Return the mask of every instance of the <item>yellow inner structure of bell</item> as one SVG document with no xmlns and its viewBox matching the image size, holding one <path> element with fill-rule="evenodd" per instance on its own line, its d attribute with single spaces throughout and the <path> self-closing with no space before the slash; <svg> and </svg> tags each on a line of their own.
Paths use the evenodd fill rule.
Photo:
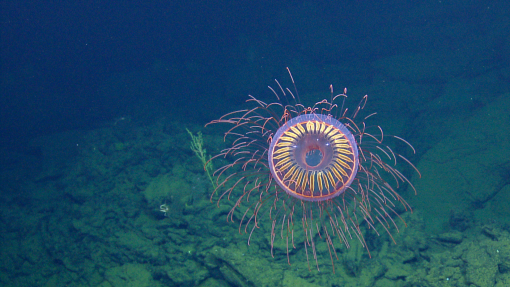
<svg viewBox="0 0 510 287">
<path fill-rule="evenodd" d="M 282 135 L 278 140 L 273 155 L 273 162 L 277 161 L 274 168 L 284 175 L 280 180 L 286 185 L 288 190 L 300 195 L 300 196 L 315 197 L 314 193 L 316 186 L 319 190 L 321 198 L 323 195 L 323 189 L 327 191 L 327 195 L 331 194 L 341 189 L 344 184 L 344 176 L 346 181 L 352 173 L 353 159 L 352 147 L 342 131 L 333 126 L 320 121 L 309 121 L 305 123 L 299 123 L 290 127 Z M 300 139 L 308 135 L 320 135 L 327 139 L 331 146 L 334 154 L 329 164 L 320 170 L 308 170 L 309 166 L 301 166 L 296 162 L 295 157 L 300 155 L 293 155 L 293 152 Z M 339 189 L 330 191 L 330 186 L 333 190 L 340 181 L 342 184 Z M 307 190 L 311 191 L 309 195 L 305 194 Z M 289 188 L 294 183 L 294 189 Z M 301 192 L 297 191 L 300 186 Z"/>
</svg>

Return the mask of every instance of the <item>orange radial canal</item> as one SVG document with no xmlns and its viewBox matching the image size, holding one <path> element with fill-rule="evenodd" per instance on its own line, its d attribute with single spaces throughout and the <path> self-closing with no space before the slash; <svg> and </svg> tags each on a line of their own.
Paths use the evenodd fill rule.
<svg viewBox="0 0 510 287">
<path fill-rule="evenodd" d="M 268 154 L 270 171 L 278 184 L 289 195 L 305 201 L 321 201 L 331 199 L 341 194 L 349 187 L 356 175 L 359 163 L 358 156 L 358 147 L 354 137 L 347 127 L 330 115 L 314 114 L 306 114 L 293 118 L 278 129 L 271 142 Z"/>
</svg>

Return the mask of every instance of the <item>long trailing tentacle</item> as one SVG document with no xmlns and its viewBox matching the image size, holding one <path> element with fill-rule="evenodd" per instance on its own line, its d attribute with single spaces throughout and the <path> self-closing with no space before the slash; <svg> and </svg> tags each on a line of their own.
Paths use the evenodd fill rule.
<svg viewBox="0 0 510 287">
<path fill-rule="evenodd" d="M 230 125 L 224 135 L 224 140 L 229 139 L 231 145 L 208 161 L 220 159 L 229 161 L 214 171 L 216 178 L 216 187 L 210 197 L 211 201 L 217 193 L 217 206 L 223 200 L 234 200 L 234 204 L 227 216 L 228 221 L 234 221 L 234 214 L 240 210 L 239 233 L 248 233 L 248 245 L 255 229 L 259 229 L 260 216 L 265 213 L 269 214 L 271 255 L 275 257 L 274 246 L 275 239 L 283 240 L 286 248 L 287 263 L 291 264 L 292 249 L 300 248 L 300 244 L 294 244 L 296 216 L 301 217 L 301 225 L 296 225 L 303 230 L 303 243 L 309 270 L 310 266 L 309 250 L 318 271 L 321 258 L 318 254 L 317 244 L 326 244 L 331 264 L 335 273 L 334 259 L 338 260 L 335 236 L 341 245 L 350 248 L 350 240 L 358 240 L 371 256 L 364 234 L 365 229 L 372 230 L 377 235 L 386 232 L 395 243 L 392 230 L 400 231 L 395 217 L 406 225 L 394 203 L 401 202 L 397 207 L 412 211 L 411 207 L 396 191 L 403 186 L 409 186 L 417 193 L 410 180 L 397 168 L 397 164 L 406 164 L 421 177 L 419 170 L 406 158 L 386 144 L 388 138 L 392 138 L 404 143 L 416 154 L 414 147 L 401 137 L 384 134 L 380 126 L 367 125 L 365 121 L 374 119 L 375 112 L 362 117 L 368 98 L 367 94 L 361 98 L 357 106 L 350 110 L 345 107 L 347 88 L 340 94 L 335 95 L 330 85 L 330 100 L 322 100 L 309 107 L 302 106 L 292 73 L 288 70 L 293 87 L 293 91 L 281 85 L 277 80 L 275 89 L 269 87 L 278 101 L 267 103 L 252 96 L 246 101 L 253 107 L 231 112 L 207 124 L 225 124 Z M 269 171 L 268 148 L 277 130 L 294 118 L 304 114 L 319 114 L 333 117 L 341 121 L 354 136 L 359 152 L 359 164 L 356 177 L 352 184 L 339 196 L 322 201 L 313 202 L 295 198 L 285 192 L 272 177 Z M 289 180 L 297 181 L 289 175 Z"/>
</svg>

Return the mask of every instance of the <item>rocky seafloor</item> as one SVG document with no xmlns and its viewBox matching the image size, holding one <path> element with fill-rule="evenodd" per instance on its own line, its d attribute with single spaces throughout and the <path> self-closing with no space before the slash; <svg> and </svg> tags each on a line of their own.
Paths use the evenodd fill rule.
<svg viewBox="0 0 510 287">
<path fill-rule="evenodd" d="M 372 259 L 356 240 L 352 240 L 350 250 L 338 244 L 334 273 L 325 243 L 317 244 L 319 272 L 312 258 L 309 270 L 303 245 L 298 243 L 291 253 L 289 266 L 284 245 L 276 242 L 273 259 L 270 252 L 270 223 L 263 219 L 247 247 L 247 234 L 239 234 L 238 224 L 225 220 L 235 201 L 222 201 L 219 207 L 209 199 L 212 188 L 200 162 L 189 148 L 190 138 L 182 124 L 163 119 L 144 125 L 125 118 L 102 127 L 85 132 L 76 131 L 38 138 L 20 153 L 5 151 L 3 160 L 0 226 L 1 235 L 0 285 L 5 286 L 470 286 L 508 286 L 510 282 L 510 237 L 504 203 L 508 187 L 501 172 L 483 182 L 487 188 L 501 186 L 498 190 L 491 189 L 477 197 L 458 188 L 462 179 L 477 183 L 468 172 L 466 161 L 492 167 L 505 165 L 505 158 L 485 156 L 483 161 L 469 158 L 477 144 L 465 145 L 458 154 L 446 151 L 452 158 L 446 158 L 441 152 L 449 142 L 461 141 L 470 134 L 459 130 L 427 152 L 418 165 L 423 175 L 423 179 L 413 178 L 419 195 L 405 192 L 415 210 L 401 215 L 408 227 L 397 221 L 400 232 L 392 232 L 396 245 L 386 233 L 376 236 L 363 228 Z M 498 133 L 506 105 L 507 97 L 503 97 L 473 116 L 469 123 L 470 131 L 476 130 L 480 115 L 490 112 L 494 121 L 489 124 Z M 210 153 L 218 152 L 224 145 L 222 136 L 215 129 L 205 129 L 204 144 Z M 458 178 L 432 176 L 439 165 L 443 170 L 458 171 Z M 508 142 L 493 135 L 488 149 L 497 149 Z M 437 205 L 447 209 L 436 215 L 433 201 L 442 199 Z M 479 129 L 491 134 L 486 124 L 479 123 Z M 447 206 L 449 201 L 458 203 L 452 207 Z M 188 127 L 197 132 L 201 127 Z M 456 167 L 446 167 L 454 161 Z"/>
</svg>

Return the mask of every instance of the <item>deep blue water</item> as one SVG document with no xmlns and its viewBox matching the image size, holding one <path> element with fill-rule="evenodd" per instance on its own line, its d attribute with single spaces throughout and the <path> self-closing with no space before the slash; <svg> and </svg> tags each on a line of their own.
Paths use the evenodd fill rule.
<svg viewBox="0 0 510 287">
<path fill-rule="evenodd" d="M 285 76 L 285 67 L 289 66 L 295 75 L 302 93 L 327 87 L 331 83 L 352 87 L 362 83 L 370 83 L 376 73 L 370 63 L 381 58 L 404 53 L 416 53 L 438 49 L 452 50 L 468 44 L 470 38 L 491 34 L 495 45 L 505 37 L 505 32 L 489 31 L 499 18 L 490 18 L 498 12 L 485 7 L 491 4 L 480 1 L 465 3 L 428 3 L 424 1 L 392 1 L 386 4 L 375 1 L 324 1 L 318 4 L 297 1 L 270 3 L 227 1 L 153 1 L 149 3 L 134 1 L 118 3 L 99 1 L 69 3 L 65 1 L 38 2 L 9 1 L 2 4 L 1 65 L 2 79 L 1 118 L 2 142 L 11 145 L 41 135 L 78 128 L 87 129 L 127 113 L 139 112 L 139 103 L 144 102 L 151 106 L 162 106 L 175 118 L 192 117 L 198 124 L 219 114 L 208 107 L 224 97 L 241 102 L 248 93 L 261 94 L 268 82 Z M 441 31 L 441 27 L 453 22 L 460 31 Z M 204 118 L 188 111 L 194 108 L 204 109 Z M 333 67 L 340 64 L 352 68 L 354 72 Z M 485 51 L 493 54 L 497 48 L 488 46 Z"/>
</svg>

